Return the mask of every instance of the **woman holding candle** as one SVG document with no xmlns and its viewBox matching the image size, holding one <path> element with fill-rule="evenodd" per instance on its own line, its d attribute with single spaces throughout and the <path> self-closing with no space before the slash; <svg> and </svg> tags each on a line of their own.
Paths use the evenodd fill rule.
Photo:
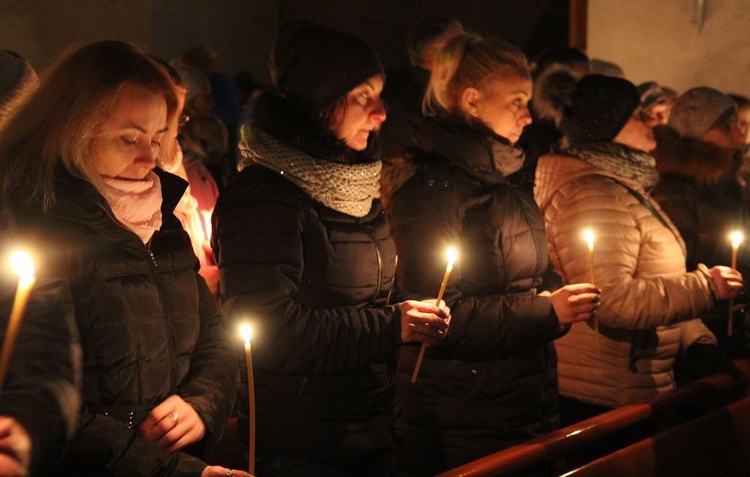
<svg viewBox="0 0 750 477">
<path fill-rule="evenodd" d="M 679 97 L 673 106 L 668 125 L 654 129 L 657 145 L 654 154 L 660 180 L 650 193 L 671 219 L 685 241 L 687 268 L 692 269 L 703 263 L 710 267 L 716 265 L 730 265 L 733 252 L 730 234 L 733 230 L 743 230 L 747 219 L 747 209 L 737 175 L 742 162 L 742 149 L 745 137 L 739 126 L 736 102 L 728 96 L 712 88 L 698 87 L 689 90 Z M 718 338 L 720 348 L 735 357 L 748 357 L 741 319 L 734 320 L 738 328 L 731 338 L 727 332 L 729 311 L 726 301 L 700 317 Z M 738 249 L 740 269 L 744 274 L 750 271 L 750 258 L 745 245 Z"/>
<path fill-rule="evenodd" d="M 513 146 L 530 120 L 528 104 L 532 92 L 527 60 L 519 50 L 501 41 L 464 33 L 449 41 L 436 61 L 425 98 L 425 110 L 430 116 L 415 135 L 416 152 L 396 162 L 384 177 L 383 190 L 392 191 L 391 208 L 392 231 L 399 255 L 398 284 L 401 291 L 419 297 L 438 289 L 445 265 L 443 255 L 449 246 L 457 246 L 459 254 L 445 291 L 445 300 L 451 307 L 451 333 L 440 346 L 427 350 L 415 383 L 410 381 L 420 349 L 406 346 L 399 351 L 397 387 L 404 414 L 405 447 L 397 452 L 397 468 L 403 472 L 429 476 L 552 430 L 558 419 L 554 349 L 550 343 L 572 322 L 591 318 L 598 305 L 598 292 L 593 284 L 578 284 L 558 289 L 559 280 L 549 265 L 542 217 L 529 193 L 513 184 L 508 176 L 519 170 L 524 161 L 523 151 Z"/>
<path fill-rule="evenodd" d="M 0 134 L 0 190 L 3 202 L 14 205 L 20 231 L 40 241 L 50 266 L 60 271 L 68 284 L 83 352 L 83 401 L 78 426 L 56 476 L 95 475 L 147 476 L 156 475 L 223 476 L 230 470 L 210 466 L 193 456 L 208 451 L 222 433 L 233 403 L 236 363 L 222 321 L 203 279 L 197 275 L 197 261 L 188 238 L 172 211 L 186 188 L 183 180 L 154 168 L 163 143 L 168 141 L 177 105 L 173 82 L 163 68 L 134 46 L 107 40 L 69 51 L 47 70 L 37 91 L 10 120 Z"/>
<path fill-rule="evenodd" d="M 398 344 L 411 341 L 434 345 L 442 340 L 447 329 L 447 309 L 428 300 L 388 304 L 395 264 L 395 251 L 378 196 L 379 162 L 375 138 L 386 115 L 380 97 L 385 77 L 377 55 L 367 43 L 351 35 L 307 22 L 297 22 L 281 28 L 272 57 L 272 72 L 281 93 L 261 96 L 249 124 L 243 127 L 241 172 L 221 194 L 214 215 L 214 254 L 220 267 L 222 292 L 228 317 L 235 322 L 250 320 L 253 327 L 253 361 L 256 399 L 258 474 L 268 476 L 309 475 L 391 475 L 391 453 L 395 445 L 392 426 L 395 412 L 391 362 Z M 247 435 L 247 386 L 243 386 L 240 401 L 240 435 L 244 442 Z M 436 288 L 424 296 L 435 296 Z"/>
<path fill-rule="evenodd" d="M 639 95 L 635 86 L 627 80 L 596 75 L 590 75 L 580 80 L 562 122 L 563 139 L 556 152 L 540 158 L 536 176 L 535 197 L 545 217 L 547 236 L 555 268 L 567 283 L 587 281 L 590 273 L 588 251 L 581 237 L 583 229 L 590 228 L 596 233 L 594 266 L 597 286 L 602 290 L 602 304 L 598 311 L 601 352 L 596 353 L 593 321 L 574 324 L 568 335 L 556 342 L 560 389 L 564 422 L 574 422 L 602 411 L 644 399 L 649 399 L 674 387 L 673 364 L 678 353 L 698 344 L 715 346 L 716 339 L 697 317 L 711 308 L 719 300 L 736 296 L 742 285 L 742 275 L 726 266 L 687 272 L 685 268 L 685 246 L 679 232 L 665 214 L 645 191 L 657 181 L 655 161 L 648 153 L 656 146 L 652 131 L 639 114 Z"/>
</svg>

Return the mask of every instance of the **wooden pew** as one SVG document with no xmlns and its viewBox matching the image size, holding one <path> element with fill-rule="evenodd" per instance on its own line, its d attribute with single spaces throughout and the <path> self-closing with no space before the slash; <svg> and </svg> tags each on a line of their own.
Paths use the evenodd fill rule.
<svg viewBox="0 0 750 477">
<path fill-rule="evenodd" d="M 714 477 L 750 475 L 750 396 L 722 408 L 657 434 L 583 466 L 565 474 L 565 477 L 596 477 L 600 476 L 617 477 L 687 477 L 710 476 Z"/>
<path fill-rule="evenodd" d="M 676 426 L 738 400 L 748 395 L 748 377 L 750 365 L 746 360 L 735 362 L 744 374 L 743 378 L 735 379 L 723 374 L 705 378 L 660 396 L 653 400 L 624 406 L 595 417 L 474 461 L 441 474 L 442 477 L 495 476 L 509 475 L 545 462 L 551 462 L 586 448 L 590 444 L 625 434 L 635 436 L 628 444 L 653 435 L 664 429 Z"/>
</svg>

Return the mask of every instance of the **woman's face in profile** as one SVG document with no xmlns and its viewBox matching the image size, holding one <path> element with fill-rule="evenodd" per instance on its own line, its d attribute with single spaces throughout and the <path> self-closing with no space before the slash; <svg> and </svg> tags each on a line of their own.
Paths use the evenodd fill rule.
<svg viewBox="0 0 750 477">
<path fill-rule="evenodd" d="M 141 180 L 155 167 L 162 140 L 168 134 L 167 119 L 167 106 L 164 97 L 142 86 L 126 83 L 122 88 L 116 105 L 109 116 L 102 123 L 92 142 L 91 159 L 95 171 L 101 176 L 120 179 Z"/>
<path fill-rule="evenodd" d="M 383 76 L 377 75 L 370 78 L 347 93 L 344 116 L 330 127 L 337 138 L 343 140 L 349 148 L 358 151 L 366 149 L 369 136 L 373 131 L 378 130 L 382 122 L 385 121 L 386 115 L 383 103 L 380 97 L 384 84 Z"/>
<path fill-rule="evenodd" d="M 508 140 L 511 144 L 515 144 L 519 139 L 525 126 L 531 123 L 532 119 L 528 108 L 528 104 L 532 94 L 532 83 L 529 78 L 518 75 L 513 75 L 502 79 L 491 79 L 485 82 L 475 99 L 466 107 L 474 113 L 472 115 L 480 120 L 496 134 Z"/>
<path fill-rule="evenodd" d="M 612 141 L 613 142 L 624 145 L 632 149 L 644 152 L 652 152 L 656 147 L 656 142 L 652 127 L 647 124 L 640 113 L 637 111 L 634 113 Z"/>
</svg>

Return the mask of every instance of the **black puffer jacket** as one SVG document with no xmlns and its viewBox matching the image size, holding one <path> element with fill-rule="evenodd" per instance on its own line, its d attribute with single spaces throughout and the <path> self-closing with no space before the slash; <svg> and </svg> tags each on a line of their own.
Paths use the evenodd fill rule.
<svg viewBox="0 0 750 477">
<path fill-rule="evenodd" d="M 32 441 L 31 476 L 53 475 L 68 440 L 75 430 L 80 404 L 81 354 L 69 288 L 57 271 L 37 261 L 35 281 L 26 311 L 20 324 L 8 371 L 0 397 L 0 416 L 11 416 L 26 429 Z M 17 277 L 2 272 L 0 279 L 0 342 L 4 342 L 17 284 Z M 27 237 L 11 223 L 7 210 L 0 212 L 0 250 L 7 251 L 23 245 L 30 245 Z M 35 257 L 41 257 L 44 250 L 30 250 Z"/>
<path fill-rule="evenodd" d="M 548 298 L 537 296 L 535 292 L 559 286 L 559 277 L 550 271 L 543 219 L 529 192 L 512 185 L 494 166 L 498 153 L 514 153 L 509 145 L 485 129 L 450 119 L 431 119 L 417 134 L 418 151 L 401 171 L 390 171 L 388 189 L 394 190 L 391 206 L 392 231 L 399 255 L 398 284 L 401 291 L 427 297 L 437 293 L 445 268 L 444 251 L 452 244 L 461 250 L 444 297 L 452 314 L 451 329 L 445 343 L 427 352 L 416 385 L 409 382 L 418 348 L 404 348 L 399 355 L 397 388 L 404 415 L 406 446 L 398 452 L 397 466 L 406 471 L 421 475 L 434 474 L 551 430 L 558 423 L 555 357 L 552 341 L 558 332 L 558 322 Z"/>
<path fill-rule="evenodd" d="M 221 194 L 214 213 L 213 251 L 221 272 L 222 293 L 228 320 L 250 320 L 254 324 L 253 359 L 256 388 L 257 452 L 334 464 L 392 450 L 394 444 L 392 435 L 393 391 L 388 364 L 392 359 L 401 328 L 397 306 L 385 306 L 395 271 L 395 254 L 387 220 L 377 199 L 367 215 L 359 218 L 343 214 L 314 201 L 282 175 L 259 165 L 247 165 Z M 257 122 L 287 145 L 300 135 L 307 136 L 298 146 L 316 141 L 313 126 L 280 130 L 255 116 Z M 240 401 L 240 437 L 246 441 L 247 409 L 246 390 L 243 385 Z M 308 153 L 325 145 L 306 148 Z"/>
<path fill-rule="evenodd" d="M 158 476 L 179 475 L 200 475 L 206 464 L 185 453 L 170 454 L 157 445 L 137 436 L 135 429 L 150 410 L 172 394 L 177 394 L 194 407 L 206 425 L 206 437 L 190 451 L 196 453 L 209 450 L 221 435 L 233 405 L 237 368 L 222 318 L 204 281 L 197 273 L 198 264 L 186 234 L 172 212 L 185 189 L 185 181 L 157 170 L 161 180 L 163 196 L 163 224 L 146 247 L 137 235 L 117 222 L 105 199 L 88 183 L 60 171 L 56 180 L 56 203 L 48 214 L 25 210 L 18 219 L 46 245 L 50 260 L 64 273 L 69 283 L 83 350 L 83 410 L 67 456 L 56 475 Z"/>
</svg>

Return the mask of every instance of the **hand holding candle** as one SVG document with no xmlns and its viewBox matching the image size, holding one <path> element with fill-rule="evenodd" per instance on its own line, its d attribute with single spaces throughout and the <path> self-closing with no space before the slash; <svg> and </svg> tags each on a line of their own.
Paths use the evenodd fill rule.
<svg viewBox="0 0 750 477">
<path fill-rule="evenodd" d="M 447 259 L 448 263 L 446 269 L 440 288 L 440 289 L 435 301 L 436 306 L 439 306 L 447 286 L 450 275 L 453 269 L 453 265 L 457 257 L 457 252 L 455 248 L 452 247 L 447 250 Z M 421 366 L 426 348 L 426 344 L 422 343 L 420 350 L 411 379 L 411 383 L 415 383 Z"/>
<path fill-rule="evenodd" d="M 586 229 L 583 234 L 584 235 L 584 239 L 587 243 L 589 254 L 590 282 L 595 285 L 594 262 L 594 247 L 595 233 L 590 229 Z M 597 353 L 601 353 L 599 333 L 599 324 L 598 315 L 594 315 L 594 321 L 595 343 Z"/>
<path fill-rule="evenodd" d="M 738 249 L 744 237 L 741 231 L 735 231 L 730 234 L 730 239 L 732 247 L 731 268 L 736 270 L 737 266 L 737 257 Z M 730 298 L 729 304 L 728 321 L 727 333 L 730 337 L 733 333 L 733 315 L 734 299 Z"/>
<path fill-rule="evenodd" d="M 0 390 L 2 390 L 9 365 L 18 330 L 25 312 L 30 293 L 35 281 L 35 271 L 32 259 L 26 252 L 14 252 L 10 258 L 10 265 L 14 272 L 19 275 L 19 279 L 14 301 L 7 328 L 0 358 Z"/>
<path fill-rule="evenodd" d="M 251 344 L 250 340 L 252 332 L 251 327 L 247 324 L 243 324 L 240 329 L 241 334 L 244 341 L 245 356 L 247 371 L 248 393 L 248 408 L 249 430 L 249 447 L 248 451 L 249 461 L 249 474 L 255 475 L 255 415 L 254 392 L 254 383 L 252 363 Z"/>
</svg>

